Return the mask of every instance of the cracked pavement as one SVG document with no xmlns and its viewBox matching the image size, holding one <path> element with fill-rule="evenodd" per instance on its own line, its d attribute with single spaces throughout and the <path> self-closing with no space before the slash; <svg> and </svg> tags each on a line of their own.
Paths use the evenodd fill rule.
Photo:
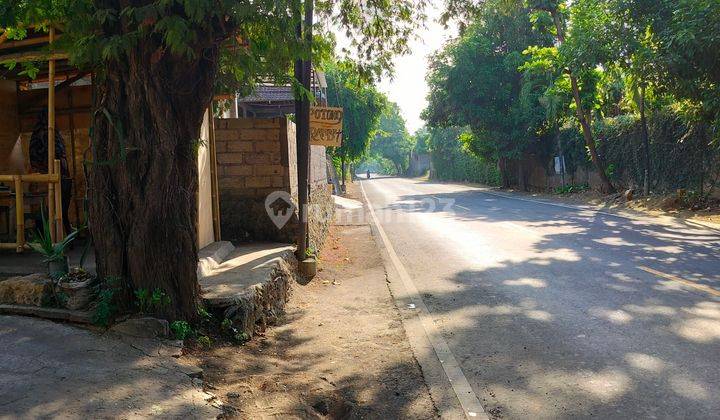
<svg viewBox="0 0 720 420">
<path fill-rule="evenodd" d="M 220 412 L 212 403 L 212 397 L 192 382 L 193 368 L 184 365 L 171 355 L 178 349 L 165 346 L 156 340 L 132 340 L 108 334 L 99 334 L 83 329 L 33 318 L 9 316 L 0 316 L 0 396 L 0 419 L 51 417 L 74 418 L 130 418 L 154 416 L 188 418 L 215 418 Z"/>
</svg>

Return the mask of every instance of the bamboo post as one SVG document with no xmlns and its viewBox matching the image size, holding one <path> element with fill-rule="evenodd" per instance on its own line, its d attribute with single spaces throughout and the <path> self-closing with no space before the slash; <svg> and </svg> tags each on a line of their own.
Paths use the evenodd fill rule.
<svg viewBox="0 0 720 420">
<path fill-rule="evenodd" d="M 16 244 L 17 246 L 16 251 L 19 253 L 23 252 L 25 243 L 24 220 L 24 209 L 22 177 L 18 175 L 14 175 L 14 180 L 16 199 Z"/>
<path fill-rule="evenodd" d="M 58 242 L 64 240 L 64 229 L 62 207 L 62 177 L 60 164 L 60 160 L 56 159 L 54 161 L 53 174 L 60 174 L 60 183 L 56 185 L 55 192 L 55 219 L 56 239 Z"/>
<path fill-rule="evenodd" d="M 48 63 L 48 68 L 49 72 L 48 77 L 48 173 L 53 174 L 55 158 L 55 61 L 51 58 Z M 55 218 L 55 190 L 56 188 L 54 183 L 48 183 L 48 218 L 50 226 L 50 234 L 54 243 L 56 239 L 57 228 L 54 224 Z M 55 38 L 55 29 L 50 26 L 49 33 L 49 40 L 51 49 Z"/>
<path fill-rule="evenodd" d="M 215 241 L 220 241 L 221 239 L 220 212 L 217 173 L 216 143 L 214 121 L 212 102 L 208 109 L 209 123 L 209 144 L 211 185 L 212 211 L 214 238 Z"/>
</svg>

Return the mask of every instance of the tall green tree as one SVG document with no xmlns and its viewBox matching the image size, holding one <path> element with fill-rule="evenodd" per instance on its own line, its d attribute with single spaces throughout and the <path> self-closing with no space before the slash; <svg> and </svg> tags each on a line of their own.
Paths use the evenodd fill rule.
<svg viewBox="0 0 720 420">
<path fill-rule="evenodd" d="M 333 151 L 333 155 L 340 160 L 342 182 L 345 182 L 347 165 L 357 161 L 363 157 L 378 126 L 380 118 L 386 106 L 386 97 L 378 91 L 374 84 L 364 79 L 351 63 L 343 62 L 336 65 L 331 65 L 327 67 L 328 99 L 328 105 L 344 108 L 343 125 L 343 140 L 341 146 Z"/>
<path fill-rule="evenodd" d="M 196 195 L 198 190 L 196 152 L 202 118 L 213 96 L 218 81 L 240 88 L 269 75 L 288 81 L 293 60 L 311 56 L 311 47 L 297 40 L 295 29 L 302 19 L 303 3 L 299 0 L 132 0 L 22 0 L 0 3 L 0 28 L 20 39 L 27 27 L 47 24 L 62 26 L 62 38 L 57 44 L 69 53 L 73 64 L 92 71 L 95 90 L 93 109 L 93 165 L 90 178 L 90 216 L 99 276 L 122 278 L 125 303 L 132 301 L 132 290 L 161 288 L 173 302 L 158 314 L 173 319 L 196 319 L 200 288 L 197 281 Z M 350 35 L 359 69 L 368 77 L 381 72 L 390 64 L 390 56 L 406 50 L 408 35 L 422 20 L 422 8 L 413 0 L 386 1 L 368 0 L 348 2 L 318 1 L 319 28 L 334 25 Z"/>
<path fill-rule="evenodd" d="M 566 53 L 589 66 L 601 66 L 609 77 L 605 77 L 600 83 L 611 81 L 607 86 L 620 88 L 623 96 L 630 100 L 618 100 L 639 115 L 642 139 L 642 153 L 643 191 L 646 196 L 649 192 L 650 178 L 650 143 L 647 113 L 649 108 L 654 108 L 654 102 L 647 100 L 652 97 L 659 80 L 665 76 L 658 64 L 658 51 L 653 30 L 646 19 L 640 19 L 624 7 L 625 0 L 579 0 L 574 6 L 572 17 L 572 27 L 566 47 Z"/>
<path fill-rule="evenodd" d="M 433 60 L 428 77 L 430 87 L 429 104 L 423 115 L 429 125 L 437 127 L 466 126 L 471 128 L 473 136 L 465 136 L 470 151 L 488 160 L 498 162 L 502 170 L 504 183 L 509 186 L 508 159 L 521 160 L 530 146 L 538 142 L 545 114 L 538 99 L 541 92 L 536 89 L 535 76 L 518 70 L 529 58 L 522 53 L 531 45 L 550 45 L 551 37 L 534 32 L 526 9 L 512 9 L 508 11 L 499 8 L 485 7 L 477 17 L 477 22 L 469 26 L 458 40 L 450 44 Z M 525 178 L 521 173 L 520 182 Z"/>
</svg>

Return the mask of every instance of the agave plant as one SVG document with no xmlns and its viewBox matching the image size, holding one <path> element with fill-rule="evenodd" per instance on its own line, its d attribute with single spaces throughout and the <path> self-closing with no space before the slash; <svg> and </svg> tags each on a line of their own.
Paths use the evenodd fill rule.
<svg viewBox="0 0 720 420">
<path fill-rule="evenodd" d="M 31 240 L 28 244 L 32 249 L 45 257 L 43 262 L 49 263 L 61 261 L 65 258 L 65 250 L 70 243 L 77 237 L 79 230 L 75 230 L 67 236 L 61 241 L 53 243 L 51 235 L 50 225 L 49 221 L 45 218 L 44 212 L 41 212 L 42 224 L 42 230 L 38 229 L 35 232 L 31 233 Z"/>
</svg>

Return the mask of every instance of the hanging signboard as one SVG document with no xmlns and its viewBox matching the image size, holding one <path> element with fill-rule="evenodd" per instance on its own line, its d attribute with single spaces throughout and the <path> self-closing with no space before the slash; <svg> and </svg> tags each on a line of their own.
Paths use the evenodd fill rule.
<svg viewBox="0 0 720 420">
<path fill-rule="evenodd" d="M 310 144 L 329 147 L 337 147 L 341 146 L 342 140 L 343 108 L 319 107 L 311 107 L 310 112 Z"/>
</svg>

